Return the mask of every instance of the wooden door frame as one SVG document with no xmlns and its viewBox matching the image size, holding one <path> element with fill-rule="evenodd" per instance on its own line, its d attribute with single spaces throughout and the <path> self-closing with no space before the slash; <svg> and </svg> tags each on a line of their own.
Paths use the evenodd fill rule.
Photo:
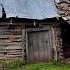
<svg viewBox="0 0 70 70">
<path fill-rule="evenodd" d="M 51 28 L 49 27 L 45 27 L 47 28 L 30 28 L 26 29 L 26 50 L 27 62 L 29 62 L 28 59 L 28 32 L 39 31 L 48 31 L 50 41 L 49 39 L 49 42 L 51 44 L 49 44 L 52 48 L 53 46 L 52 45 L 51 32 Z"/>
</svg>

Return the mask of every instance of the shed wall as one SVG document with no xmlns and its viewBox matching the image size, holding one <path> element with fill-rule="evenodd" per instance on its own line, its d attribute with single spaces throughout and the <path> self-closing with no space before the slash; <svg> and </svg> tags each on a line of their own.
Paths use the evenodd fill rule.
<svg viewBox="0 0 70 70">
<path fill-rule="evenodd" d="M 28 51 L 27 48 L 28 44 L 27 39 L 27 31 L 31 30 L 32 31 L 37 28 L 42 30 L 46 30 L 49 29 L 50 33 L 50 38 L 51 42 L 50 43 L 52 44 L 50 44 L 52 48 L 51 47 L 52 53 L 52 59 L 54 59 L 59 60 L 57 59 L 62 60 L 63 60 L 63 54 L 62 45 L 61 32 L 60 27 L 57 22 L 57 25 L 55 21 L 54 23 L 50 24 L 52 23 L 49 24 L 45 23 L 38 24 L 40 25 L 37 27 L 32 27 L 34 26 L 31 27 L 31 25 L 27 25 L 30 26 L 30 28 L 25 28 L 25 25 L 22 24 L 18 25 L 19 24 L 15 25 L 0 25 L 0 59 L 9 59 L 18 58 L 22 58 L 27 61 L 27 59 L 28 53 L 27 55 Z"/>
<path fill-rule="evenodd" d="M 0 29 L 0 59 L 5 59 L 18 58 L 22 57 L 22 29 L 23 31 L 22 27 L 22 26 L 15 25 L 17 26 L 13 25 L 4 25 L 2 26 L 1 24 Z"/>
</svg>

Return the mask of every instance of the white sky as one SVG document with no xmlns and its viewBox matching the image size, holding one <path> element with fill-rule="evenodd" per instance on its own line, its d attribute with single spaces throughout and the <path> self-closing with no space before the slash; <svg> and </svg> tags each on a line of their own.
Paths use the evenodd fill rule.
<svg viewBox="0 0 70 70">
<path fill-rule="evenodd" d="M 59 0 L 54 0 L 57 2 L 59 2 Z"/>
<path fill-rule="evenodd" d="M 24 17 L 25 18 L 38 19 L 50 18 L 54 17 L 58 17 L 59 15 L 58 16 L 57 10 L 54 4 L 53 0 L 29 0 L 31 1 L 27 0 L 17 0 L 19 1 L 15 0 L 0 0 L 0 3 L 1 1 L 4 6 L 5 11 L 8 19 L 8 17 L 14 17 L 19 16 L 17 17 L 23 18 Z M 59 2 L 59 0 L 54 0 L 57 2 Z M 16 4 L 15 5 L 15 3 L 16 3 Z M 0 8 L 0 10 L 1 10 L 1 9 Z"/>
</svg>

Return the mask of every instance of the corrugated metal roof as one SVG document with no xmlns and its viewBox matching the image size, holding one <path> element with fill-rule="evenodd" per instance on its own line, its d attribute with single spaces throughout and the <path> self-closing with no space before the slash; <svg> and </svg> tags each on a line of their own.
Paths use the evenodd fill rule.
<svg viewBox="0 0 70 70">
<path fill-rule="evenodd" d="M 11 17 L 15 17 L 18 16 L 19 18 L 23 18 L 36 19 L 42 19 L 55 17 L 59 17 L 59 16 L 58 12 L 54 3 L 54 0 L 0 0 L 0 3 L 2 3 L 4 7 L 7 17 L 7 18 Z M 0 8 L 0 10 L 1 10 L 1 9 Z"/>
</svg>

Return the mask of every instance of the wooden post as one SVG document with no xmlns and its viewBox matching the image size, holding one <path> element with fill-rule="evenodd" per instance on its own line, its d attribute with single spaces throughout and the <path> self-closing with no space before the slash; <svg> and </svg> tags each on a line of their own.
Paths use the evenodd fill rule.
<svg viewBox="0 0 70 70">
<path fill-rule="evenodd" d="M 26 62 L 28 62 L 28 38 L 27 34 L 28 34 L 26 29 L 26 60 L 27 58 Z"/>
<path fill-rule="evenodd" d="M 25 42 L 25 29 L 22 29 L 22 58 L 24 61 L 24 54 Z"/>
<path fill-rule="evenodd" d="M 53 47 L 54 51 L 53 49 L 54 53 L 54 60 L 56 60 L 56 62 L 58 58 L 57 57 L 57 50 L 56 45 L 55 34 L 54 28 L 52 26 L 52 37 Z"/>
</svg>

